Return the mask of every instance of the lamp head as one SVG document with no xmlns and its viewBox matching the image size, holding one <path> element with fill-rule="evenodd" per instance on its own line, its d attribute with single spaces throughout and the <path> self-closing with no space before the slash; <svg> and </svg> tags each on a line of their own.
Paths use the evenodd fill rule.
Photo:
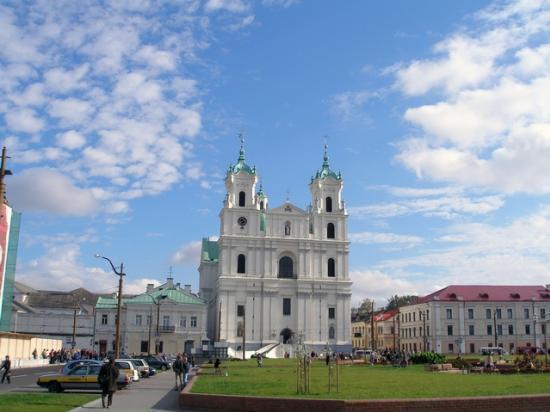
<svg viewBox="0 0 550 412">
<path fill-rule="evenodd" d="M 97 253 L 93 256 L 96 258 L 100 258 L 103 257 L 99 254 Z"/>
</svg>

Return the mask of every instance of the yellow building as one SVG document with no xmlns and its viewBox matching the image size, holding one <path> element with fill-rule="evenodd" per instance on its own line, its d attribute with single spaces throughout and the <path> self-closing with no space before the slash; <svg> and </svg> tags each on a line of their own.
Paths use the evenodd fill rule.
<svg viewBox="0 0 550 412">
<path fill-rule="evenodd" d="M 352 335 L 352 346 L 353 350 L 362 349 L 367 349 L 366 342 L 366 333 L 368 325 L 365 320 L 355 320 L 357 321 L 352 321 L 351 325 Z"/>
</svg>

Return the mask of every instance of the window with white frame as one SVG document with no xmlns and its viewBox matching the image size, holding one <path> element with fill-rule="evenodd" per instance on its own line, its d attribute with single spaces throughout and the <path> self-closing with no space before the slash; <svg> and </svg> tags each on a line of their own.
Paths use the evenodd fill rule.
<svg viewBox="0 0 550 412">
<path fill-rule="evenodd" d="M 102 314 L 101 320 L 101 324 L 103 325 L 107 325 L 108 323 L 108 314 Z"/>
<path fill-rule="evenodd" d="M 190 327 L 195 328 L 197 327 L 197 318 L 196 316 L 192 316 L 190 319 Z"/>
<path fill-rule="evenodd" d="M 141 314 L 137 314 L 136 316 L 135 323 L 137 326 L 141 326 L 142 324 L 142 316 Z"/>
</svg>

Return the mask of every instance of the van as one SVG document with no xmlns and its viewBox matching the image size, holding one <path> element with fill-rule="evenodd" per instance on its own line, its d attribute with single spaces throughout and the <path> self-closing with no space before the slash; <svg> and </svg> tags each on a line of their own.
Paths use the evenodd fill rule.
<svg viewBox="0 0 550 412">
<path fill-rule="evenodd" d="M 359 359 L 366 357 L 370 357 L 371 353 L 372 355 L 372 350 L 368 349 L 357 349 L 354 354 L 354 358 Z"/>
<path fill-rule="evenodd" d="M 116 359 L 115 362 L 115 366 L 122 372 L 128 375 L 134 382 L 139 381 L 140 378 L 138 370 L 134 365 L 132 361 L 133 360 L 125 359 Z"/>
<path fill-rule="evenodd" d="M 508 353 L 501 347 L 481 347 L 480 350 L 481 354 L 484 355 L 504 355 Z"/>
</svg>

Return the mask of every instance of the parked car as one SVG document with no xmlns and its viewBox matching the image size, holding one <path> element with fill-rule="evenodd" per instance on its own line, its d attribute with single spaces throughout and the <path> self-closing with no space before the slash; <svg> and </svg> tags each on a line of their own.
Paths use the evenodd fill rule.
<svg viewBox="0 0 550 412">
<path fill-rule="evenodd" d="M 73 360 L 68 362 L 62 367 L 60 372 L 64 374 L 66 374 L 76 367 L 79 366 L 92 364 L 96 364 L 101 366 L 104 362 L 97 360 L 86 359 L 84 360 Z"/>
<path fill-rule="evenodd" d="M 115 366 L 120 370 L 118 371 L 123 372 L 127 374 L 131 377 L 134 382 L 139 381 L 140 377 L 138 370 L 134 365 L 131 359 L 115 359 Z"/>
<path fill-rule="evenodd" d="M 131 361 L 138 370 L 138 373 L 139 371 L 141 377 L 147 377 L 151 376 L 150 373 L 150 369 L 148 364 L 146 360 L 142 359 L 130 359 Z"/>
<path fill-rule="evenodd" d="M 145 355 L 136 357 L 137 358 L 146 360 L 147 363 L 151 366 L 157 369 L 159 369 L 163 371 L 170 369 L 171 369 L 172 365 L 170 362 L 166 361 L 159 357 L 151 355 Z"/>
<path fill-rule="evenodd" d="M 52 373 L 43 375 L 38 378 L 37 383 L 39 386 L 47 388 L 51 392 L 61 392 L 67 389 L 83 389 L 100 390 L 100 386 L 98 380 L 98 375 L 102 364 L 91 364 L 77 365 L 67 373 Z M 117 382 L 118 389 L 126 388 L 132 381 L 130 377 L 125 373 L 120 373 Z"/>
</svg>

